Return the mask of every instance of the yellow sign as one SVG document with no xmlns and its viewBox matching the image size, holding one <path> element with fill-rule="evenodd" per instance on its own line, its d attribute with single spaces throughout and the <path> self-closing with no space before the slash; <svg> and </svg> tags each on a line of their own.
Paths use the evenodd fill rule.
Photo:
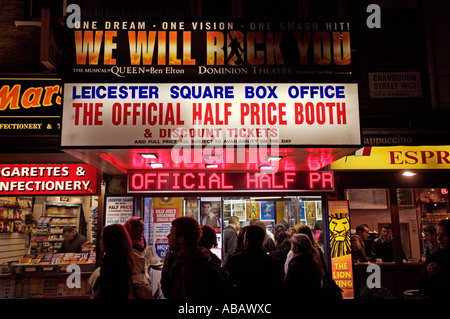
<svg viewBox="0 0 450 319">
<path fill-rule="evenodd" d="M 353 277 L 351 249 L 350 227 L 348 201 L 329 201 L 328 204 L 329 242 L 330 246 L 331 268 L 332 277 L 340 288 L 343 290 L 343 299 L 349 299 L 354 298 L 353 283 Z"/>
<path fill-rule="evenodd" d="M 371 147 L 369 152 L 364 152 L 370 156 L 364 156 L 352 155 L 344 157 L 330 164 L 331 170 L 347 170 L 370 169 L 450 169 L 450 146 L 447 145 L 443 146 L 405 146 L 383 147 Z"/>
</svg>

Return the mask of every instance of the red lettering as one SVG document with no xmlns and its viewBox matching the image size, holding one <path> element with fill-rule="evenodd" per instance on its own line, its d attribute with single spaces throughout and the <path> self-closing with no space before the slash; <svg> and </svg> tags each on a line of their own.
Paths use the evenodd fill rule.
<svg viewBox="0 0 450 319">
<path fill-rule="evenodd" d="M 179 181 L 180 173 L 173 173 L 174 181 L 174 186 L 173 184 L 172 189 L 177 190 L 181 189 L 180 188 Z"/>
<path fill-rule="evenodd" d="M 430 151 L 422 151 L 420 152 L 421 154 L 422 164 L 427 164 L 427 159 L 430 159 L 434 157 L 434 153 Z"/>
<path fill-rule="evenodd" d="M 223 189 L 233 189 L 233 185 L 226 185 L 225 182 L 225 173 L 221 173 L 221 178 L 222 182 L 221 187 Z"/>
<path fill-rule="evenodd" d="M 72 105 L 75 109 L 75 121 L 74 125 L 77 126 L 79 125 L 80 111 L 81 106 L 82 108 L 82 103 L 73 103 Z"/>
<path fill-rule="evenodd" d="M 400 151 L 391 151 L 389 152 L 390 154 L 390 164 L 402 164 L 403 162 L 404 161 L 398 162 L 396 161 L 399 161 L 399 156 L 403 153 Z M 399 153 L 400 154 L 395 154 L 395 153 Z"/>
<path fill-rule="evenodd" d="M 327 184 L 329 185 L 328 189 L 334 189 L 334 184 L 333 173 L 331 172 L 322 172 L 322 187 L 323 189 L 327 189 Z"/>
<path fill-rule="evenodd" d="M 309 176 L 309 185 L 311 189 L 315 189 L 319 188 L 324 189 L 334 189 L 334 182 L 333 173 L 331 172 L 311 172 Z"/>
<path fill-rule="evenodd" d="M 446 151 L 436 151 L 437 157 L 437 163 L 439 164 L 443 164 L 444 161 L 446 164 L 450 164 L 450 162 L 448 158 L 450 155 L 450 153 Z"/>
<path fill-rule="evenodd" d="M 198 189 L 205 189 L 206 187 L 204 183 L 204 181 L 205 173 L 198 173 L 198 175 L 200 178 L 200 185 L 198 185 Z"/>
<path fill-rule="evenodd" d="M 163 183 L 167 183 L 168 182 L 167 179 L 163 179 L 162 177 L 169 177 L 169 173 L 160 173 L 159 175 L 158 173 L 157 180 L 157 186 L 158 190 L 161 190 L 162 189 L 162 185 Z"/>
<path fill-rule="evenodd" d="M 315 172 L 311 172 L 309 178 L 309 185 L 310 189 L 314 189 L 315 187 L 315 183 L 320 182 L 321 178 L 320 173 Z"/>
<path fill-rule="evenodd" d="M 143 178 L 143 175 L 141 174 L 133 174 L 132 177 L 131 182 L 132 180 L 132 189 L 135 190 L 141 190 L 143 187 L 144 186 L 142 182 Z M 139 180 L 139 184 L 138 182 Z"/>
<path fill-rule="evenodd" d="M 155 182 L 155 180 L 150 178 L 151 177 L 156 177 L 156 173 L 148 173 L 143 177 L 145 177 L 144 180 L 145 187 L 146 189 L 150 189 L 150 184 L 154 184 Z"/>
<path fill-rule="evenodd" d="M 288 183 L 295 182 L 295 180 L 291 178 L 288 177 L 290 176 L 295 177 L 296 175 L 296 173 L 294 172 L 285 172 L 284 175 L 284 183 L 285 181 L 284 185 L 285 189 L 289 189 L 289 187 Z"/>
<path fill-rule="evenodd" d="M 409 161 L 405 160 L 405 164 L 417 164 L 418 162 L 418 158 L 414 156 L 415 155 L 417 155 L 417 152 L 413 151 L 406 151 L 405 153 L 405 157 L 412 160 L 412 162 L 407 162 Z M 412 153 L 413 155 L 411 155 Z M 403 164 L 403 161 L 402 162 Z"/>
<path fill-rule="evenodd" d="M 192 173 L 185 173 L 187 174 L 183 175 L 183 187 L 186 189 L 193 189 L 195 187 L 195 183 L 193 181 L 192 183 L 188 185 L 187 182 L 187 178 L 189 177 L 193 179 L 195 179 L 195 175 Z"/>
</svg>

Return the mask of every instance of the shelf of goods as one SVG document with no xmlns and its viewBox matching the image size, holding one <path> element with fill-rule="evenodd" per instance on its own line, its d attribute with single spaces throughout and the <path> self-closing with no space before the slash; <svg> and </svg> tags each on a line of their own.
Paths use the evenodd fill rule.
<svg viewBox="0 0 450 319">
<path fill-rule="evenodd" d="M 71 226 L 76 229 L 78 228 L 79 216 L 81 205 L 82 204 L 65 202 L 45 202 L 45 216 L 42 216 L 38 221 L 35 228 L 32 233 L 31 240 L 30 253 L 41 253 L 56 252 L 61 245 L 64 239 L 63 234 L 63 230 L 65 226 Z"/>
<path fill-rule="evenodd" d="M 32 201 L 32 197 L 0 197 L 0 233 L 21 233 L 27 231 L 31 228 L 31 224 L 29 216 L 31 215 Z"/>
<path fill-rule="evenodd" d="M 95 246 L 87 245 L 83 249 L 83 253 L 52 254 L 48 253 L 26 255 L 17 262 L 10 265 L 9 285 L 11 290 L 10 297 L 18 299 L 43 298 L 88 298 L 92 295 L 88 284 L 88 280 L 95 268 Z M 79 265 L 80 274 L 80 287 L 71 287 L 67 282 L 68 277 L 74 271 L 67 267 L 73 264 Z"/>
<path fill-rule="evenodd" d="M 427 226 L 436 226 L 439 221 L 443 219 L 450 219 L 448 193 L 440 189 L 426 189 L 419 194 L 419 199 L 421 214 L 422 228 L 425 228 Z"/>
</svg>

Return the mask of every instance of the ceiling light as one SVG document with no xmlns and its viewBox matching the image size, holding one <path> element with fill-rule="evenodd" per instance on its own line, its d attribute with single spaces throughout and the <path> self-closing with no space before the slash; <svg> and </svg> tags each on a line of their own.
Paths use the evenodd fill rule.
<svg viewBox="0 0 450 319">
<path fill-rule="evenodd" d="M 266 159 L 266 161 L 279 161 L 283 159 L 283 156 L 273 155 L 269 155 Z"/>
<path fill-rule="evenodd" d="M 140 154 L 143 158 L 150 159 L 156 159 L 158 158 L 157 154 L 153 153 L 139 153 L 139 156 Z"/>
<path fill-rule="evenodd" d="M 406 171 L 401 175 L 409 177 L 414 176 L 418 175 L 417 174 L 409 171 Z"/>
<path fill-rule="evenodd" d="M 160 168 L 164 167 L 164 164 L 162 163 L 149 163 L 149 166 L 153 168 Z"/>
<path fill-rule="evenodd" d="M 219 160 L 221 159 L 221 155 L 219 154 L 204 154 L 203 156 L 205 160 Z"/>
<path fill-rule="evenodd" d="M 220 166 L 217 164 L 205 164 L 205 167 L 208 168 L 217 168 Z"/>
</svg>

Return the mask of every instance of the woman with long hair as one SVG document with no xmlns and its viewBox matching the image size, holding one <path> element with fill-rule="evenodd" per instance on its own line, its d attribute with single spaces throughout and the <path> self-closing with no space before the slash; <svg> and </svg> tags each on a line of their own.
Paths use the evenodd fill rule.
<svg viewBox="0 0 450 319">
<path fill-rule="evenodd" d="M 98 278 L 94 285 L 94 298 L 101 299 L 132 299 L 136 298 L 132 276 L 134 273 L 134 262 L 132 250 L 133 245 L 129 235 L 123 225 L 119 224 L 113 224 L 104 228 L 101 242 L 102 246 L 103 256 Z"/>
<path fill-rule="evenodd" d="M 293 253 L 293 257 L 289 263 L 288 270 L 284 279 L 285 291 L 287 297 L 292 297 L 304 299 L 319 299 L 321 296 L 321 285 L 322 275 L 319 266 L 314 257 L 315 253 L 315 249 L 311 241 L 307 235 L 302 233 L 298 233 L 293 236 L 291 244 L 291 249 Z"/>
</svg>

